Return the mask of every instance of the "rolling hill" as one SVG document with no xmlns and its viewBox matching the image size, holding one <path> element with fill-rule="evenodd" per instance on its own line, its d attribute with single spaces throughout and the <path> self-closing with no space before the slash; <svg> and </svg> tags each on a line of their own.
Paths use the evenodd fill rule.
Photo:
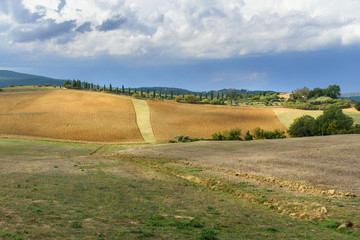
<svg viewBox="0 0 360 240">
<path fill-rule="evenodd" d="M 49 78 L 49 77 L 40 76 L 28 74 L 5 70 L 0 70 L 0 87 L 7 87 L 11 84 L 15 85 L 16 86 L 22 85 L 26 86 L 33 85 L 42 85 L 46 84 L 53 85 L 58 85 L 62 84 L 66 81 L 65 80 Z"/>
</svg>

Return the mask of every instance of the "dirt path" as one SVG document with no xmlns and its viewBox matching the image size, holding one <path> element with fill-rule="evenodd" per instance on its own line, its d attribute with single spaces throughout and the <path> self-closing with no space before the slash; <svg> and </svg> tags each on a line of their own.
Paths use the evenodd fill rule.
<svg viewBox="0 0 360 240">
<path fill-rule="evenodd" d="M 150 119 L 150 110 L 146 101 L 135 99 L 131 99 L 135 109 L 136 114 L 137 124 L 143 137 L 145 142 L 156 142 L 156 139 L 154 135 Z"/>
</svg>

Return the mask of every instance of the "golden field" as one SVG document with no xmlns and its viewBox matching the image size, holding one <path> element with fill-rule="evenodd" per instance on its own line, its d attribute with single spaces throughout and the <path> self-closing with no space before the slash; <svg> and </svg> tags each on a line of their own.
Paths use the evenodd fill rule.
<svg viewBox="0 0 360 240">
<path fill-rule="evenodd" d="M 136 116 L 134 108 L 130 99 L 113 95 L 80 91 L 66 90 L 68 91 L 32 92 L 0 93 L 0 134 L 7 135 L 16 135 L 57 139 L 104 142 L 142 142 L 143 140 L 136 123 Z"/>
<path fill-rule="evenodd" d="M 226 130 L 230 130 L 231 128 L 238 127 L 241 129 L 243 134 L 245 134 L 247 130 L 252 130 L 257 127 L 258 127 L 268 130 L 273 130 L 276 128 L 286 131 L 287 129 L 278 119 L 274 113 L 273 109 L 261 108 L 233 107 L 227 106 L 202 105 L 194 104 L 182 104 L 174 102 L 148 101 L 151 114 L 151 121 L 156 139 L 159 141 L 167 141 L 174 138 L 174 136 L 181 134 L 187 135 L 193 138 L 211 138 L 212 133 Z"/>
</svg>

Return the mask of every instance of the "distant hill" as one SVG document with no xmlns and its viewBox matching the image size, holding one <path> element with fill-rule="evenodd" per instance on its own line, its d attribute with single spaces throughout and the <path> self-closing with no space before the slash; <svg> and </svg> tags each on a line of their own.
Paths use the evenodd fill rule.
<svg viewBox="0 0 360 240">
<path fill-rule="evenodd" d="M 348 99 L 356 101 L 360 101 L 360 92 L 356 92 L 354 93 L 347 93 L 341 94 L 341 98 L 344 99 Z"/>
<path fill-rule="evenodd" d="M 26 86 L 33 85 L 45 85 L 43 84 L 58 85 L 62 84 L 66 81 L 65 80 L 49 78 L 47 77 L 28 74 L 21 73 L 5 70 L 0 70 L 0 87 L 7 87 L 11 84 L 12 84 L 16 86 L 22 85 Z"/>
<path fill-rule="evenodd" d="M 154 90 L 157 92 L 161 91 L 163 93 L 168 92 L 166 93 L 170 94 L 171 90 L 175 96 L 178 92 L 179 94 L 180 95 L 185 94 L 185 95 L 190 93 L 191 94 L 195 93 L 197 94 L 202 93 L 202 94 L 214 92 L 214 94 L 218 94 L 216 93 L 227 95 L 225 94 L 230 94 L 231 92 L 235 92 L 239 94 L 256 94 L 264 92 L 264 91 L 258 90 L 253 91 L 245 89 L 231 89 L 233 88 L 227 89 L 216 90 L 206 91 L 193 91 L 185 89 L 179 88 L 159 87 L 140 87 L 136 89 L 138 90 L 139 92 L 141 88 L 145 93 L 148 89 L 150 93 L 151 92 L 155 91 Z M 267 92 L 275 92 L 273 91 L 266 91 Z M 132 87 L 131 90 L 135 90 Z"/>
</svg>

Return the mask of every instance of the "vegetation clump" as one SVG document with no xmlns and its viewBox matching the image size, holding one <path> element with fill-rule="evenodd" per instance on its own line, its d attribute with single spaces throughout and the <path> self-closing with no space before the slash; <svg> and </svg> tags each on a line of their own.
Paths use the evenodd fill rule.
<svg viewBox="0 0 360 240">
<path fill-rule="evenodd" d="M 230 130 L 227 130 L 221 133 L 222 132 L 212 134 L 212 139 L 215 140 L 238 140 L 236 141 L 242 140 L 241 135 L 241 129 L 239 128 L 234 128 Z"/>
<path fill-rule="evenodd" d="M 253 130 L 253 138 L 256 139 L 279 139 L 286 138 L 285 132 L 278 129 L 273 130 L 275 131 L 270 131 L 262 129 L 258 127 Z"/>
<path fill-rule="evenodd" d="M 306 115 L 296 119 L 294 121 L 290 126 L 288 132 L 292 137 L 316 136 L 323 135 L 330 135 L 340 133 L 352 133 L 351 130 L 356 130 L 356 126 L 353 128 L 353 118 L 343 113 L 342 109 L 336 105 L 332 105 L 321 115 L 315 119 L 313 117 Z"/>
<path fill-rule="evenodd" d="M 359 112 L 360 110 L 360 101 L 358 101 L 357 103 L 356 101 L 354 108 L 355 106 L 355 110 L 356 108 Z"/>
<path fill-rule="evenodd" d="M 174 137 L 175 142 L 191 142 L 191 138 L 189 136 L 183 135 L 178 135 Z"/>
</svg>

